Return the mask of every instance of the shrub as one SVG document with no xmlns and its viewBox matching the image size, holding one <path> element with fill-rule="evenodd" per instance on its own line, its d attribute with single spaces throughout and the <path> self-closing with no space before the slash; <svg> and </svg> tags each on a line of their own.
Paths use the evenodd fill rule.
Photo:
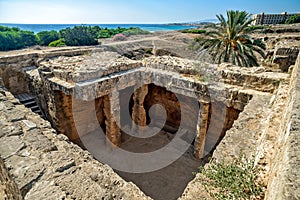
<svg viewBox="0 0 300 200">
<path fill-rule="evenodd" d="M 112 36 L 112 34 L 110 30 L 106 28 L 101 30 L 100 30 L 97 35 L 97 38 L 111 38 Z"/>
<path fill-rule="evenodd" d="M 151 48 L 146 48 L 145 51 L 145 53 L 149 54 L 153 54 L 153 49 Z"/>
<path fill-rule="evenodd" d="M 44 31 L 40 32 L 36 34 L 38 43 L 43 46 L 46 46 L 53 41 L 57 40 L 59 39 L 59 35 L 58 32 L 54 31 Z"/>
<path fill-rule="evenodd" d="M 128 38 L 123 34 L 117 34 L 113 37 L 112 41 L 124 41 Z"/>
<path fill-rule="evenodd" d="M 33 32 L 27 31 L 23 31 L 17 28 L 13 28 L 3 27 L 1 25 L 0 30 L 0 50 L 3 51 L 20 49 L 26 47 L 32 46 L 36 44 L 36 38 Z"/>
<path fill-rule="evenodd" d="M 206 30 L 196 29 L 185 29 L 187 30 L 183 30 L 179 32 L 186 33 L 198 34 L 202 34 L 206 33 Z"/>
<path fill-rule="evenodd" d="M 139 35 L 146 34 L 150 34 L 150 32 L 139 28 L 130 28 L 126 30 L 121 33 L 123 34 L 128 37 L 128 36 L 133 35 Z"/>
<path fill-rule="evenodd" d="M 68 28 L 60 30 L 60 34 L 62 38 L 63 39 L 64 39 L 66 45 L 71 46 L 76 46 L 93 45 L 97 45 L 98 43 L 98 41 L 93 36 L 91 32 L 89 32 L 89 28 L 85 26 L 76 26 L 73 28 Z"/>
<path fill-rule="evenodd" d="M 33 32 L 29 31 L 19 31 L 20 36 L 20 40 L 19 42 L 21 46 L 20 48 L 33 46 L 33 45 L 37 44 L 36 38 Z"/>
<path fill-rule="evenodd" d="M 51 47 L 55 47 L 66 46 L 66 45 L 63 39 L 59 39 L 59 40 L 52 41 L 51 44 L 50 42 L 48 46 Z"/>
<path fill-rule="evenodd" d="M 297 15 L 294 15 L 288 18 L 285 23 L 287 24 L 300 23 L 300 14 L 295 14 Z"/>
<path fill-rule="evenodd" d="M 11 31 L 12 31 L 12 28 L 11 28 L 4 26 L 0 26 L 0 32 Z M 15 27 L 15 31 L 19 31 L 19 28 Z"/>
<path fill-rule="evenodd" d="M 247 31 L 259 30 L 267 28 L 264 26 L 249 26 L 247 29 Z"/>
<path fill-rule="evenodd" d="M 205 187 L 210 196 L 221 200 L 228 199 L 255 199 L 263 196 L 263 186 L 257 183 L 257 178 L 258 172 L 254 165 L 254 159 L 248 161 L 244 156 L 240 156 L 240 158 L 235 160 L 231 163 L 225 164 L 224 162 L 218 163 L 212 159 L 207 168 L 200 167 L 199 170 L 202 175 L 203 175 L 200 179 L 201 182 Z"/>
<path fill-rule="evenodd" d="M 139 28 L 132 28 L 134 27 L 127 28 L 123 28 L 119 27 L 116 29 L 111 29 L 105 28 L 100 30 L 97 35 L 97 38 L 110 38 L 116 35 L 117 34 L 121 34 L 121 33 L 127 37 L 131 35 L 146 34 L 150 34 L 150 32 L 148 31 L 143 30 Z"/>
<path fill-rule="evenodd" d="M 100 30 L 101 32 L 101 28 L 98 26 L 87 26 L 87 30 L 91 35 L 93 38 L 97 38 L 97 36 L 99 32 Z"/>
<path fill-rule="evenodd" d="M 98 26 L 77 26 L 70 28 L 63 29 L 58 32 L 54 31 L 42 31 L 34 35 L 34 33 L 29 31 L 23 31 L 16 27 L 12 28 L 0 26 L 0 51 L 19 49 L 26 47 L 32 46 L 38 43 L 43 46 L 62 46 L 66 45 L 71 46 L 98 45 L 98 38 L 111 38 L 116 35 L 115 41 L 121 41 L 126 40 L 126 36 L 138 34 L 149 34 L 150 32 L 143 30 L 139 28 L 123 28 L 119 27 L 116 29 L 110 29 L 106 28 L 102 29 Z M 118 36 L 118 34 L 122 34 Z"/>
</svg>

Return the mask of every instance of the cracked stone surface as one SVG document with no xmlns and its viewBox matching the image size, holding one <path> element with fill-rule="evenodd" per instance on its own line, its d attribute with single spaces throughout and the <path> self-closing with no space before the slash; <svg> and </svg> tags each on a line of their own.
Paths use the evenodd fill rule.
<svg viewBox="0 0 300 200">
<path fill-rule="evenodd" d="M 5 159 L 15 154 L 22 149 L 25 145 L 25 143 L 20 140 L 19 136 L 13 136 L 9 137 L 6 137 L 1 139 L 0 142 L 0 148 L 1 156 L 4 160 Z"/>
<path fill-rule="evenodd" d="M 71 143 L 67 137 L 62 135 L 57 135 L 56 131 L 51 128 L 50 124 L 26 108 L 9 103 L 13 101 L 18 103 L 8 91 L 0 90 L 0 97 L 0 108 L 0 128 L 1 132 L 0 139 L 0 154 L 8 170 L 24 199 L 129 199 L 150 199 L 133 184 L 125 181 L 108 166 L 104 165 L 93 159 L 91 155 L 76 145 Z M 5 181 L 6 188 L 0 187 L 0 194 L 6 194 L 6 192 L 11 186 Z M 17 200 L 17 188 L 11 192 L 16 194 Z"/>
</svg>

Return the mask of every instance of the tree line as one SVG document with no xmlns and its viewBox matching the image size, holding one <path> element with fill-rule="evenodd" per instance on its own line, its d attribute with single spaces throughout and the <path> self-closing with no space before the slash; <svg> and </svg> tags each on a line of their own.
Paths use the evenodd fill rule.
<svg viewBox="0 0 300 200">
<path fill-rule="evenodd" d="M 128 28 L 123 28 L 119 27 L 115 29 L 102 28 L 98 26 L 75 26 L 72 28 L 66 28 L 59 31 L 42 31 L 36 34 L 34 32 L 22 30 L 16 27 L 11 28 L 3 26 L 0 26 L 0 51 L 3 51 L 20 49 L 36 45 L 47 46 L 78 46 L 95 45 L 99 44 L 98 39 L 103 38 L 111 38 L 115 35 L 121 33 L 127 36 L 139 34 L 149 34 L 149 32 L 141 29 L 132 27 Z"/>
</svg>

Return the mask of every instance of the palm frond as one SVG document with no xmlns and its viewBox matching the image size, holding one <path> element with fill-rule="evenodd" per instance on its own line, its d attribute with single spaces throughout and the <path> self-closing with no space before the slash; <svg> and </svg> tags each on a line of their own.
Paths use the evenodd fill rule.
<svg viewBox="0 0 300 200">
<path fill-rule="evenodd" d="M 252 22 L 251 15 L 244 11 L 235 11 L 231 10 L 226 13 L 227 19 L 221 14 L 216 16 L 221 23 L 218 25 L 211 25 L 210 28 L 212 29 L 206 32 L 206 38 L 197 39 L 197 42 L 212 55 L 213 62 L 217 63 L 224 62 L 231 62 L 240 66 L 244 66 L 249 67 L 258 65 L 257 59 L 254 52 L 256 52 L 264 57 L 265 54 L 264 51 L 266 47 L 264 43 L 260 40 L 254 39 L 247 34 L 254 30 L 248 28 Z"/>
</svg>

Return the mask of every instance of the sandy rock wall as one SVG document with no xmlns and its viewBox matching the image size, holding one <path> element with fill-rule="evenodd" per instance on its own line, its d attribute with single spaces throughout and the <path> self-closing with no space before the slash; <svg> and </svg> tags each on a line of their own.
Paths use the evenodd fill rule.
<svg viewBox="0 0 300 200">
<path fill-rule="evenodd" d="M 9 199 L 20 200 L 22 199 L 21 193 L 19 189 L 16 184 L 10 176 L 6 167 L 2 159 L 0 157 L 0 194 L 1 198 L 5 199 Z"/>
<path fill-rule="evenodd" d="M 287 104 L 284 110 L 284 114 L 282 117 L 280 128 L 280 131 L 277 138 L 274 143 L 275 150 L 274 153 L 274 158 L 271 164 L 270 174 L 270 178 L 268 184 L 268 189 L 266 193 L 266 199 L 274 200 L 277 199 L 295 199 L 295 200 L 300 198 L 300 177 L 299 173 L 300 161 L 299 157 L 300 125 L 299 112 L 300 114 L 300 101 L 299 103 L 300 95 L 300 53 L 299 55 L 291 76 L 290 87 L 287 93 L 287 99 L 286 97 Z"/>
<path fill-rule="evenodd" d="M 79 138 L 78 134 L 73 117 L 73 113 L 72 102 L 73 101 L 72 96 L 66 94 L 60 91 L 54 91 L 54 95 L 53 112 L 51 112 L 53 124 L 54 124 L 57 131 L 65 135 L 71 140 L 75 140 Z M 85 113 L 80 113 L 83 117 L 87 117 L 89 116 Z M 81 108 L 77 108 L 77 110 L 79 113 Z"/>
<path fill-rule="evenodd" d="M 295 64 L 296 61 L 299 53 L 300 48 L 299 46 L 300 42 L 299 41 L 295 41 L 293 42 L 287 43 L 281 42 L 276 45 L 272 62 L 278 64 L 279 68 L 284 72 L 287 72 L 290 66 Z"/>
<path fill-rule="evenodd" d="M 37 66 L 40 61 L 54 57 L 61 56 L 73 56 L 85 54 L 90 52 L 94 50 L 93 48 L 61 48 L 63 49 L 54 50 L 50 49 L 46 50 L 38 50 L 30 52 L 22 52 L 18 53 L 17 50 L 15 54 L 10 54 L 6 56 L 0 56 L 0 77 L 2 78 L 6 88 L 8 88 L 13 94 L 17 94 L 26 93 L 30 92 L 28 85 L 29 81 L 28 81 L 25 68 L 33 66 Z"/>
<path fill-rule="evenodd" d="M 23 69 L 24 67 L 33 66 L 35 65 L 38 58 L 38 54 L 23 54 L 25 55 L 21 55 L 6 57 L 1 57 L 0 60 L 0 77 L 2 78 L 5 85 L 13 94 L 17 94 L 29 92 L 28 84 L 25 72 Z"/>
<path fill-rule="evenodd" d="M 234 66 L 230 64 L 222 63 L 219 68 L 221 75 L 221 79 L 224 83 L 243 87 L 245 89 L 250 89 L 265 92 L 274 92 L 278 87 L 280 83 L 280 81 L 284 80 L 288 78 L 288 75 L 283 73 L 266 72 L 264 68 L 265 67 L 254 67 L 248 70 L 245 69 L 240 67 Z"/>
<path fill-rule="evenodd" d="M 93 159 L 91 155 L 76 145 L 72 144 L 67 137 L 61 134 L 58 135 L 55 130 L 51 128 L 50 124 L 23 106 L 13 97 L 11 93 L 1 89 L 0 94 L 0 108 L 1 118 L 0 129 L 2 130 L 0 136 L 0 154 L 10 174 L 14 179 L 24 199 L 128 199 L 148 199 L 134 184 L 126 182 L 122 179 L 108 166 L 104 165 Z"/>
</svg>

